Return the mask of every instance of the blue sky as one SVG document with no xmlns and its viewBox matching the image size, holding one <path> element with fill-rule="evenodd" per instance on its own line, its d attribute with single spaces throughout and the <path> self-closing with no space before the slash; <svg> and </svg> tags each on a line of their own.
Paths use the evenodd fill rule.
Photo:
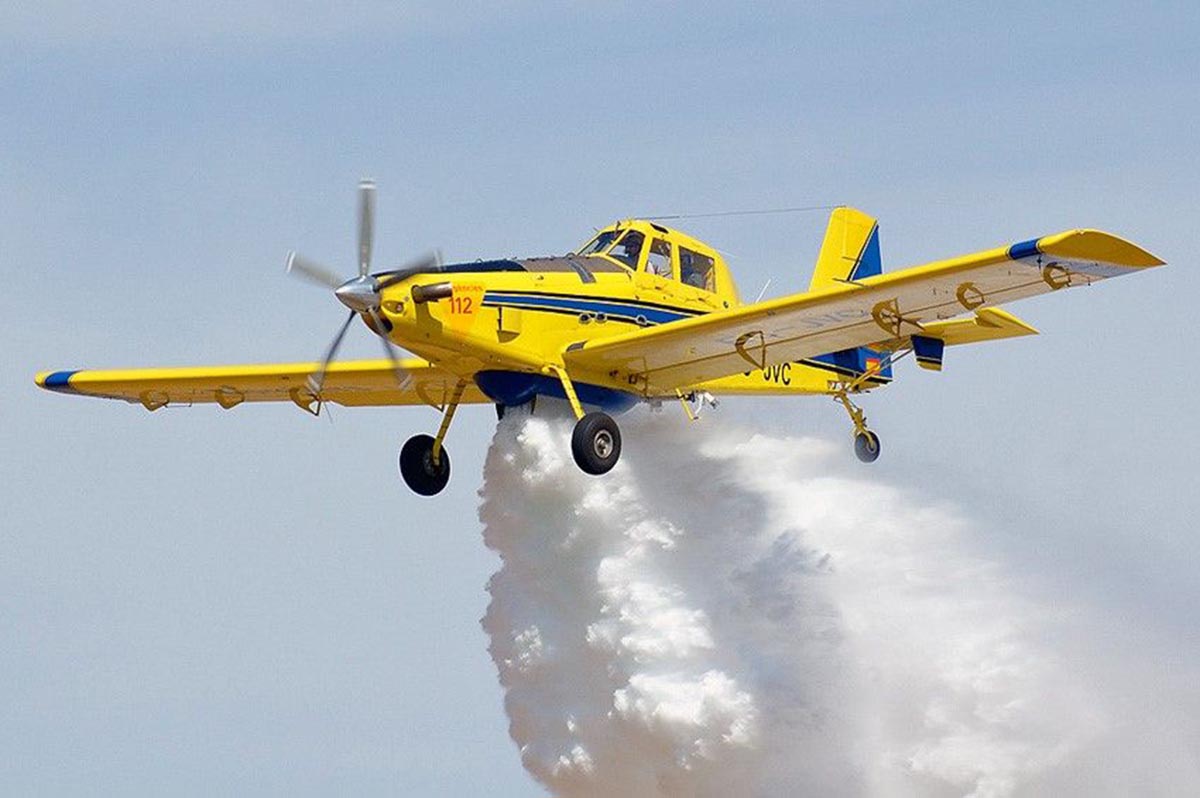
<svg viewBox="0 0 1200 798">
<path fill-rule="evenodd" d="M 533 789 L 506 734 L 500 694 L 479 624 L 495 559 L 481 545 L 474 492 L 495 416 L 486 407 L 462 414 L 449 438 L 456 476 L 436 502 L 413 498 L 399 483 L 394 460 L 400 441 L 437 425 L 432 411 L 333 410 L 331 424 L 283 407 L 144 411 L 37 393 L 31 375 L 45 368 L 315 359 L 342 318 L 331 297 L 283 277 L 283 255 L 292 246 L 349 274 L 353 266 L 354 183 L 368 174 L 380 183 L 375 260 L 381 268 L 438 245 L 450 259 L 566 251 L 618 216 L 847 202 L 880 217 L 885 270 L 1078 226 L 1108 229 L 1141 243 L 1171 264 L 1158 272 L 1013 307 L 1044 335 L 952 354 L 941 376 L 904 368 L 897 384 L 863 403 L 885 442 L 879 477 L 953 503 L 990 528 L 993 551 L 1027 575 L 1029 591 L 1082 599 L 1113 614 L 1113 645 L 1143 646 L 1172 664 L 1200 655 L 1192 610 L 1197 604 L 1195 376 L 1189 358 L 1200 234 L 1196 9 L 1185 3 L 1133 9 L 1117 4 L 849 4 L 843 7 L 487 4 L 446 12 L 436 4 L 273 5 L 132 3 L 106 7 L 60 2 L 0 10 L 0 309 L 9 362 L 0 384 L 0 496 L 7 511 L 0 568 L 0 700 L 9 718 L 0 731 L 0 784 L 6 792 L 357 792 L 529 794 Z M 696 220 L 679 226 L 727 252 L 746 296 L 770 279 L 773 296 L 806 286 L 826 219 L 811 215 Z M 727 402 L 720 417 L 841 439 L 847 422 L 830 402 Z M 345 356 L 376 357 L 377 345 L 355 328 Z"/>
</svg>

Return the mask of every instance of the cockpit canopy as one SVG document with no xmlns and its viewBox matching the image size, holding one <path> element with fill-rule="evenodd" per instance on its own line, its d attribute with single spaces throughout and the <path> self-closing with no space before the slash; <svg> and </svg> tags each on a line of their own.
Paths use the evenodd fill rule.
<svg viewBox="0 0 1200 798">
<path fill-rule="evenodd" d="M 736 290 L 720 255 L 710 247 L 680 232 L 643 220 L 627 220 L 604 229 L 578 251 L 579 255 L 607 258 L 632 271 L 650 274 L 704 291 L 724 295 L 736 301 Z"/>
</svg>

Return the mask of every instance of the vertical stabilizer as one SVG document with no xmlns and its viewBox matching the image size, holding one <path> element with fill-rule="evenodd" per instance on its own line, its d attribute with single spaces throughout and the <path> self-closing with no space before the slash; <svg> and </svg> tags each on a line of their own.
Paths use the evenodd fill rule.
<svg viewBox="0 0 1200 798">
<path fill-rule="evenodd" d="M 832 211 L 808 291 L 816 291 L 881 274 L 882 266 L 877 222 L 874 218 L 854 208 L 840 207 Z M 867 347 L 857 347 L 816 357 L 811 362 L 853 377 L 878 369 L 877 375 L 883 382 L 892 379 L 892 369 L 883 353 Z"/>
<path fill-rule="evenodd" d="M 833 285 L 880 274 L 882 269 L 877 223 L 874 218 L 854 208 L 840 207 L 832 212 L 809 288 L 811 292 Z"/>
</svg>

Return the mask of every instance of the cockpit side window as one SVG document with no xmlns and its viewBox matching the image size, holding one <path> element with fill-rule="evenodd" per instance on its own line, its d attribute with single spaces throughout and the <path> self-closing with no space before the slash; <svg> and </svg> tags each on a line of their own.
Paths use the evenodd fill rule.
<svg viewBox="0 0 1200 798">
<path fill-rule="evenodd" d="M 679 247 L 681 279 L 685 284 L 708 291 L 715 291 L 715 270 L 714 258 L 680 247 Z"/>
<path fill-rule="evenodd" d="M 579 250 L 578 254 L 583 256 L 601 253 L 611 245 L 620 232 L 616 230 L 607 230 L 600 233 L 585 246 Z"/>
<path fill-rule="evenodd" d="M 646 272 L 667 279 L 673 279 L 673 269 L 671 261 L 671 244 L 667 241 L 660 238 L 653 238 L 647 258 Z"/>
<path fill-rule="evenodd" d="M 610 250 L 608 254 L 633 269 L 637 269 L 644 242 L 644 235 L 639 231 L 631 230 Z"/>
</svg>

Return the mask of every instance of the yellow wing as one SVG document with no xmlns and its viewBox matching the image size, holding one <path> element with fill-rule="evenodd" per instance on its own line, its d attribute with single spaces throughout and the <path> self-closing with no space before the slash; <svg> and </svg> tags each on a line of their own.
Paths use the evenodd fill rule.
<svg viewBox="0 0 1200 798">
<path fill-rule="evenodd" d="M 604 375 L 628 384 L 643 395 L 662 395 L 700 383 L 776 363 L 795 361 L 858 346 L 899 347 L 912 336 L 934 336 L 944 332 L 950 344 L 1003 336 L 983 333 L 1000 316 L 973 326 L 978 332 L 968 335 L 963 325 L 950 326 L 941 321 L 991 306 L 1162 265 L 1162 261 L 1137 246 L 1111 234 L 1093 230 L 1076 230 L 867 278 L 832 283 L 814 291 L 709 314 L 653 328 L 577 344 L 564 353 L 565 362 L 573 376 Z M 1010 323 L 1008 335 L 1021 333 Z"/>
<path fill-rule="evenodd" d="M 245 402 L 292 402 L 311 412 L 316 401 L 305 382 L 320 366 L 316 363 L 276 364 L 115 370 L 88 370 L 45 372 L 36 375 L 37 386 L 57 392 L 121 400 L 141 404 L 151 411 L 164 406 L 215 403 L 227 409 Z M 329 366 L 321 392 L 322 400 L 348 406 L 429 405 L 440 407 L 446 403 L 458 380 L 456 375 L 420 359 L 407 359 L 399 361 L 404 374 L 401 384 L 390 360 L 348 361 L 335 362 Z M 486 403 L 491 401 L 469 382 L 461 400 L 465 403 Z"/>
</svg>

